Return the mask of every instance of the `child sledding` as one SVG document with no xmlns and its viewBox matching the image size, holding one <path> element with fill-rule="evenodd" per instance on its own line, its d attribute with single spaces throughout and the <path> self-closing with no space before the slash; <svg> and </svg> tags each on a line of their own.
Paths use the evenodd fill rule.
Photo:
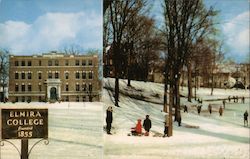
<svg viewBox="0 0 250 159">
<path fill-rule="evenodd" d="M 143 136 L 141 135 L 149 136 L 149 132 L 151 128 L 151 120 L 149 119 L 149 115 L 146 115 L 146 118 L 143 122 L 143 127 L 145 131 L 145 133 L 142 132 L 142 128 L 141 119 L 138 119 L 137 122 L 136 126 L 132 128 L 131 129 L 131 135 L 134 136 Z"/>
</svg>

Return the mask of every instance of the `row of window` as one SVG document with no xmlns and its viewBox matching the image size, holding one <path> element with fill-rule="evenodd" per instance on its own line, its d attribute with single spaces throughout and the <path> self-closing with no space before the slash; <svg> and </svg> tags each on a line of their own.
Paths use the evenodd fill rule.
<svg viewBox="0 0 250 159">
<path fill-rule="evenodd" d="M 76 85 L 75 83 L 75 91 L 87 91 L 92 92 L 93 88 L 91 83 L 87 85 L 86 83 L 85 85 L 85 83 L 81 85 L 77 83 Z M 69 86 L 67 83 L 65 86 L 65 91 L 69 91 Z"/>
<path fill-rule="evenodd" d="M 22 97 L 17 97 L 15 98 L 15 102 L 19 102 L 19 100 L 22 102 L 31 102 L 32 100 L 31 96 L 25 96 L 27 97 L 23 96 L 20 96 Z M 87 97 L 85 96 L 76 96 L 75 101 L 78 102 L 83 101 L 83 102 L 87 101 Z M 39 102 L 43 102 L 44 100 L 41 95 L 40 97 L 39 95 L 38 100 Z M 66 96 L 62 99 L 67 102 L 69 101 L 69 96 Z"/>
<path fill-rule="evenodd" d="M 89 72 L 81 72 L 83 73 L 77 72 L 75 73 L 75 77 L 76 79 L 80 79 L 82 76 L 82 79 L 93 79 L 93 72 L 91 71 Z M 50 72 L 48 74 L 48 79 L 52 79 L 53 78 L 58 79 L 59 77 L 59 73 L 57 72 L 54 73 Z M 15 79 L 26 79 L 26 73 L 22 72 L 20 75 L 20 76 L 19 78 L 19 73 L 17 71 L 15 74 Z M 27 79 L 32 79 L 32 73 L 28 72 L 30 73 L 27 73 Z M 64 74 L 65 79 L 69 79 L 69 74 L 70 73 L 66 72 Z M 38 79 L 42 79 L 42 73 L 39 72 L 38 75 Z"/>
<path fill-rule="evenodd" d="M 32 90 L 32 85 L 31 84 L 27 85 L 27 88 L 25 84 L 22 84 L 20 87 L 17 83 L 15 86 L 15 92 L 21 91 L 24 92 L 26 91 L 31 92 Z M 39 85 L 40 90 L 41 92 L 41 85 Z"/>
<path fill-rule="evenodd" d="M 87 91 L 92 92 L 93 88 L 91 83 L 87 85 L 86 83 L 85 85 L 85 83 L 80 86 L 81 85 L 77 83 L 76 85 L 75 83 L 75 91 Z M 20 87 L 17 83 L 15 86 L 15 92 L 20 92 L 18 91 L 24 92 L 26 91 L 31 92 L 32 90 L 32 86 L 31 84 L 27 85 L 27 88 L 25 84 L 20 85 Z M 41 93 L 42 89 L 42 85 L 39 84 L 38 87 L 38 91 L 40 91 Z M 65 91 L 69 91 L 69 86 L 67 83 L 65 86 Z"/>
<path fill-rule="evenodd" d="M 81 66 L 79 65 L 86 66 L 92 66 L 93 64 L 92 60 L 75 60 L 75 66 Z M 27 61 L 24 60 L 20 61 L 15 61 L 14 64 L 15 62 L 15 66 L 32 66 L 32 61 Z M 60 65 L 59 60 L 48 60 L 48 61 L 47 65 L 50 66 L 58 66 Z M 65 66 L 69 66 L 69 60 L 64 60 L 64 64 Z M 42 66 L 42 62 L 43 61 L 39 60 L 38 66 Z"/>
</svg>

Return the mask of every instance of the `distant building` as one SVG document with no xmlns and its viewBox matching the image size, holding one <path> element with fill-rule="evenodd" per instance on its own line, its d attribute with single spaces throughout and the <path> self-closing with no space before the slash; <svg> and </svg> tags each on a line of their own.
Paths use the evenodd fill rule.
<svg viewBox="0 0 250 159">
<path fill-rule="evenodd" d="M 83 101 L 99 101 L 100 97 L 100 90 L 98 74 L 98 55 L 68 55 L 52 52 L 47 54 L 28 56 L 10 56 L 9 81 L 9 101 L 13 102 L 48 101 L 74 101 L 78 102 Z"/>
</svg>

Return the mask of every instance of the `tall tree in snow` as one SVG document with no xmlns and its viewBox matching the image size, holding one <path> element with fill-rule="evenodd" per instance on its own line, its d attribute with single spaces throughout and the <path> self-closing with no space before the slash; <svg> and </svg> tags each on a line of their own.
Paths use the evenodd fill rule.
<svg viewBox="0 0 250 159">
<path fill-rule="evenodd" d="M 213 17 L 218 13 L 212 8 L 206 9 L 202 1 L 203 0 L 195 0 L 191 1 L 183 0 L 164 0 L 163 7 L 164 11 L 163 15 L 165 20 L 164 31 L 164 36 L 166 39 L 166 72 L 168 72 L 168 78 L 165 84 L 169 84 L 169 91 L 170 95 L 169 100 L 169 115 L 170 123 L 169 136 L 173 135 L 172 134 L 172 107 L 175 107 L 175 120 L 179 121 L 181 120 L 180 107 L 180 99 L 179 86 L 181 73 L 180 72 L 190 55 L 191 49 L 193 44 L 200 39 L 214 32 L 213 21 Z"/>
</svg>

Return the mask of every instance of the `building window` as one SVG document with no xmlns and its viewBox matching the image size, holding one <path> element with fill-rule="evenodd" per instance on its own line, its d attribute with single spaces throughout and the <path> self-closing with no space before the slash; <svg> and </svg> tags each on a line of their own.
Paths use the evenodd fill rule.
<svg viewBox="0 0 250 159">
<path fill-rule="evenodd" d="M 29 83 L 28 87 L 28 91 L 31 92 L 32 91 L 32 87 Z"/>
<path fill-rule="evenodd" d="M 78 66 L 79 66 L 79 60 L 75 60 L 75 65 Z"/>
<path fill-rule="evenodd" d="M 19 61 L 15 61 L 15 66 L 19 66 Z"/>
<path fill-rule="evenodd" d="M 88 75 L 89 80 L 90 79 L 93 79 L 93 72 L 90 71 Z"/>
<path fill-rule="evenodd" d="M 55 78 L 58 79 L 59 77 L 59 73 L 57 71 L 55 74 Z"/>
<path fill-rule="evenodd" d="M 86 60 L 82 60 L 82 66 L 86 66 Z"/>
<path fill-rule="evenodd" d="M 81 97 L 83 98 L 83 102 L 87 101 L 86 100 L 86 96 Z"/>
<path fill-rule="evenodd" d="M 19 100 L 17 96 L 15 99 L 15 102 L 18 102 Z"/>
<path fill-rule="evenodd" d="M 48 78 L 51 79 L 52 79 L 52 73 L 50 71 L 48 74 Z"/>
<path fill-rule="evenodd" d="M 65 86 L 65 91 L 69 91 L 69 87 L 67 83 Z"/>
<path fill-rule="evenodd" d="M 78 72 L 77 71 L 75 75 L 77 80 L 78 79 L 80 78 L 80 73 Z"/>
<path fill-rule="evenodd" d="M 38 86 L 40 93 L 42 91 L 42 87 L 40 83 Z"/>
<path fill-rule="evenodd" d="M 31 97 L 29 95 L 27 98 L 27 102 L 30 103 L 31 101 Z"/>
<path fill-rule="evenodd" d="M 32 75 L 29 71 L 28 75 L 28 79 L 32 79 Z"/>
<path fill-rule="evenodd" d="M 24 102 L 25 102 L 25 97 L 23 95 L 21 101 Z"/>
<path fill-rule="evenodd" d="M 69 99 L 69 96 L 66 96 L 65 98 L 65 102 L 66 100 L 68 103 Z"/>
<path fill-rule="evenodd" d="M 25 85 L 23 84 L 21 88 L 22 92 L 25 92 Z"/>
<path fill-rule="evenodd" d="M 69 60 L 65 60 L 65 66 L 68 66 L 69 64 Z"/>
<path fill-rule="evenodd" d="M 82 72 L 82 79 L 86 79 L 86 72 Z"/>
<path fill-rule="evenodd" d="M 39 61 L 39 66 L 43 65 L 42 64 L 42 61 L 40 59 Z"/>
<path fill-rule="evenodd" d="M 84 91 L 86 91 L 87 85 L 84 83 L 83 82 L 82 89 Z"/>
<path fill-rule="evenodd" d="M 28 66 L 32 66 L 32 62 L 30 61 L 28 61 Z"/>
<path fill-rule="evenodd" d="M 19 77 L 19 73 L 15 73 L 15 79 L 18 79 Z"/>
<path fill-rule="evenodd" d="M 25 73 L 22 73 L 21 75 L 22 79 L 25 79 Z"/>
<path fill-rule="evenodd" d="M 90 82 L 89 87 L 89 91 L 92 92 L 92 84 Z"/>
<path fill-rule="evenodd" d="M 38 79 L 42 79 L 42 73 L 39 72 L 38 75 Z"/>
<path fill-rule="evenodd" d="M 59 66 L 59 61 L 57 60 L 55 60 L 55 66 Z"/>
<path fill-rule="evenodd" d="M 76 84 L 76 91 L 80 91 L 80 87 L 79 84 Z"/>
<path fill-rule="evenodd" d="M 42 102 L 42 99 L 40 95 L 39 98 L 39 102 Z"/>
<path fill-rule="evenodd" d="M 69 79 L 69 73 L 67 71 L 65 74 L 65 79 Z"/>
<path fill-rule="evenodd" d="M 48 62 L 48 66 L 52 66 L 52 60 L 49 60 Z"/>
<path fill-rule="evenodd" d="M 88 63 L 89 66 L 92 66 L 92 60 L 89 60 Z"/>
<path fill-rule="evenodd" d="M 17 83 L 15 86 L 15 91 L 18 92 L 19 90 L 19 85 Z"/>
<path fill-rule="evenodd" d="M 25 61 L 21 61 L 21 66 L 25 66 Z"/>
<path fill-rule="evenodd" d="M 77 102 L 81 101 L 79 100 L 79 96 L 76 96 L 76 102 Z"/>
</svg>

